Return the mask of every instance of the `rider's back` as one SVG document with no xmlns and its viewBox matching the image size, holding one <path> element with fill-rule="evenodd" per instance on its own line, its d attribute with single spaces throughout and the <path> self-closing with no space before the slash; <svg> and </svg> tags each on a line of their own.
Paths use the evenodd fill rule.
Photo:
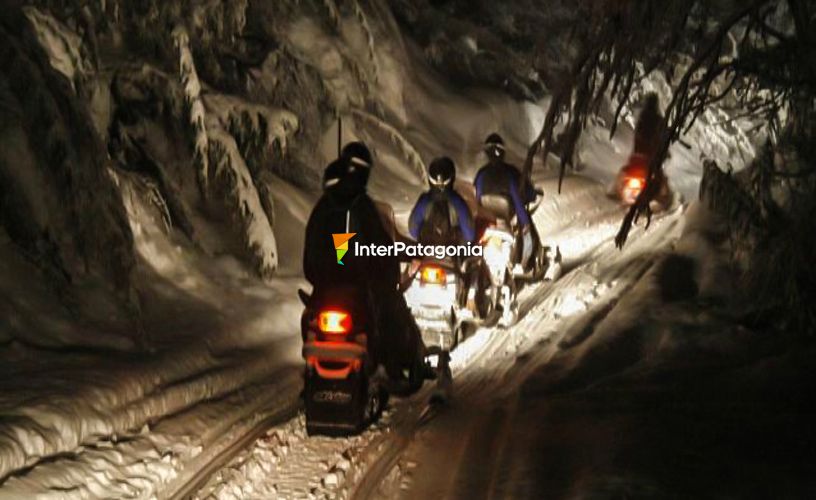
<svg viewBox="0 0 816 500">
<path fill-rule="evenodd" d="M 460 245 L 473 241 L 475 234 L 472 216 L 467 202 L 452 188 L 445 189 L 432 189 L 422 194 L 417 201 L 409 218 L 409 229 L 413 237 L 420 243 L 426 245 Z"/>
<path fill-rule="evenodd" d="M 447 196 L 442 192 L 432 191 L 423 195 L 426 199 L 427 206 L 425 210 L 425 217 L 421 224 L 418 236 L 418 241 L 423 244 L 428 245 L 445 245 L 457 243 L 460 238 L 460 232 L 457 226 L 455 210 L 451 207 L 451 203 Z"/>
<path fill-rule="evenodd" d="M 634 138 L 634 153 L 644 156 L 647 162 L 651 160 L 659 148 L 662 137 L 665 127 L 664 119 L 659 109 L 659 105 L 657 95 L 652 93 L 646 96 L 644 107 L 639 114 L 635 125 Z"/>
<path fill-rule="evenodd" d="M 359 255 L 353 251 L 354 245 L 390 245 L 394 241 L 384 226 L 379 212 L 374 202 L 365 192 L 350 194 L 329 191 L 321 197 L 311 215 L 307 225 L 304 255 L 304 275 L 315 288 L 352 284 L 369 287 L 375 290 L 395 289 L 399 278 L 399 265 L 395 258 L 383 256 Z M 349 242 L 349 250 L 339 264 L 332 234 L 356 233 Z"/>
<path fill-rule="evenodd" d="M 477 190 L 478 194 L 498 194 L 511 197 L 511 182 L 518 182 L 520 174 L 517 168 L 509 164 L 502 161 L 495 161 L 489 163 L 480 169 L 476 177 Z"/>
<path fill-rule="evenodd" d="M 518 213 L 520 208 L 523 212 L 522 200 L 518 191 L 520 186 L 520 174 L 517 168 L 503 161 L 492 161 L 480 169 L 475 179 L 477 196 L 481 198 L 487 195 L 497 195 L 503 197 L 507 203 L 501 205 L 510 211 L 506 213 L 493 213 L 494 216 L 511 218 Z M 492 212 L 491 208 L 483 204 L 484 200 L 479 199 L 480 205 Z"/>
</svg>

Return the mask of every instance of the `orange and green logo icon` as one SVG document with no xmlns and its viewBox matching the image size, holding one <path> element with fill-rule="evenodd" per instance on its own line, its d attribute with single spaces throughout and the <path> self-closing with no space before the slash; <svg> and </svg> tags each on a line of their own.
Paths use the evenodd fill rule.
<svg viewBox="0 0 816 500">
<path fill-rule="evenodd" d="M 340 233 L 338 234 L 332 234 L 334 245 L 336 249 L 337 261 L 338 265 L 345 265 L 342 261 L 343 258 L 348 251 L 349 247 L 349 242 L 357 233 Z"/>
</svg>

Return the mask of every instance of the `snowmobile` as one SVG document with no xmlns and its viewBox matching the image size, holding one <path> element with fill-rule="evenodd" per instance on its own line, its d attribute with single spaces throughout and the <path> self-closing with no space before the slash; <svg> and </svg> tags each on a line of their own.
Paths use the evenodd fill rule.
<svg viewBox="0 0 816 500">
<path fill-rule="evenodd" d="M 613 197 L 617 196 L 625 206 L 632 206 L 637 198 L 645 187 L 649 167 L 648 162 L 648 158 L 644 155 L 636 153 L 631 155 L 626 165 L 621 168 L 612 187 L 609 194 Z M 659 209 L 668 207 L 671 203 L 671 194 L 666 176 L 661 174 L 659 178 L 661 183 L 660 189 L 657 196 L 653 201 L 653 209 Z"/>
<path fill-rule="evenodd" d="M 432 259 L 416 260 L 411 263 L 403 288 L 406 300 L 422 333 L 423 342 L 428 350 L 430 364 L 435 367 L 437 375 L 436 397 L 447 399 L 450 395 L 451 375 L 449 364 L 451 352 L 463 338 L 464 321 L 474 316 L 468 309 L 459 306 L 462 283 L 462 273 L 454 259 Z"/>
<path fill-rule="evenodd" d="M 407 394 L 418 390 L 424 382 L 423 367 L 415 366 L 408 370 L 407 379 L 399 381 L 389 380 L 370 352 L 369 334 L 375 326 L 372 313 L 363 292 L 355 287 L 339 287 L 310 296 L 300 289 L 299 294 L 305 308 L 301 324 L 303 343 L 302 355 L 306 362 L 303 394 L 308 434 L 346 435 L 360 432 L 379 417 L 387 404 L 389 393 Z"/>
<path fill-rule="evenodd" d="M 487 222 L 479 240 L 483 247 L 483 261 L 488 271 L 489 283 L 485 291 L 489 307 L 501 326 L 509 326 L 515 323 L 518 314 L 517 293 L 522 285 L 543 280 L 556 280 L 561 271 L 561 253 L 556 247 L 556 255 L 551 257 L 551 248 L 543 244 L 535 237 L 533 252 L 525 267 L 513 264 L 516 254 L 521 248 L 523 235 L 517 226 L 517 217 L 513 214 L 512 203 L 505 195 L 485 194 L 480 199 L 481 206 L 489 213 L 493 214 L 494 220 Z M 528 208 L 528 213 L 532 216 L 543 198 L 543 191 L 536 190 L 536 199 Z"/>
<path fill-rule="evenodd" d="M 483 247 L 483 262 L 487 271 L 488 282 L 484 292 L 489 309 L 482 314 L 488 318 L 494 318 L 504 326 L 512 325 L 516 321 L 518 309 L 516 297 L 518 284 L 514 277 L 513 268 L 513 259 L 516 249 L 516 237 L 513 228 L 511 202 L 507 197 L 493 194 L 481 196 L 480 204 L 490 213 L 494 216 L 494 220 L 488 222 L 480 238 L 480 243 Z"/>
<path fill-rule="evenodd" d="M 303 346 L 302 354 L 305 361 L 303 400 L 304 399 L 307 433 L 337 436 L 359 433 L 379 418 L 386 406 L 390 394 L 405 396 L 415 393 L 422 387 L 427 369 L 426 359 L 417 355 L 409 366 L 404 367 L 404 376 L 398 379 L 388 378 L 383 367 L 372 355 L 369 336 L 377 326 L 365 292 L 354 286 L 339 286 L 332 289 L 312 294 L 299 290 L 299 296 L 305 307 L 301 323 Z"/>
<path fill-rule="evenodd" d="M 524 266 L 514 266 L 513 275 L 517 282 L 524 284 L 532 283 L 541 281 L 541 279 L 551 281 L 557 279 L 561 271 L 562 256 L 558 247 L 555 248 L 555 255 L 551 255 L 552 251 L 551 247 L 543 245 L 539 238 L 533 238 L 533 244 L 532 257 L 530 257 Z M 531 219 L 543 200 L 543 192 L 540 188 L 535 190 L 536 198 L 526 207 Z M 517 234 L 515 251 L 520 251 L 523 237 L 515 227 L 515 218 L 512 218 L 510 223 L 513 224 L 514 234 Z"/>
</svg>

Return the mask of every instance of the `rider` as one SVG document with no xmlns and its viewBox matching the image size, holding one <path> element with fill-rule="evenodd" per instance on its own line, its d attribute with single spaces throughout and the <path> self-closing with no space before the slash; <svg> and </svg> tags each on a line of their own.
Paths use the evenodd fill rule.
<svg viewBox="0 0 816 500">
<path fill-rule="evenodd" d="M 633 153 L 643 155 L 649 161 L 655 156 L 660 145 L 661 137 L 665 127 L 664 120 L 659 108 L 659 101 L 656 93 L 650 92 L 644 98 L 644 104 L 642 109 L 639 114 L 635 124 Z"/>
<path fill-rule="evenodd" d="M 409 217 L 409 231 L 412 237 L 423 244 L 444 245 L 459 245 L 473 242 L 475 238 L 475 231 L 471 214 L 466 202 L 454 189 L 456 170 L 454 162 L 449 157 L 441 157 L 432 161 L 428 170 L 428 177 L 430 189 L 419 197 Z"/>
<path fill-rule="evenodd" d="M 504 161 L 505 151 L 504 141 L 498 133 L 492 133 L 485 139 L 484 150 L 488 158 L 488 163 L 479 170 L 474 181 L 477 199 L 481 203 L 481 196 L 488 194 L 493 194 L 505 196 L 511 201 L 516 218 L 518 227 L 522 237 L 522 251 L 520 256 L 514 256 L 514 263 L 519 264 L 525 269 L 534 249 L 539 246 L 538 234 L 525 205 L 535 199 L 536 193 L 529 182 L 524 194 L 520 193 L 522 181 L 521 175 L 518 168 Z"/>
<path fill-rule="evenodd" d="M 427 245 L 463 245 L 474 242 L 476 235 L 472 216 L 466 202 L 454 188 L 456 173 L 455 163 L 449 157 L 440 157 L 431 162 L 428 171 L 429 190 L 419 197 L 409 217 L 409 231 L 412 237 L 420 243 Z M 478 269 L 456 258 L 456 265 L 460 270 L 459 279 L 461 280 L 460 293 L 457 299 L 460 305 L 464 306 L 467 300 L 467 290 L 475 279 L 474 275 Z"/>
<path fill-rule="evenodd" d="M 344 147 L 340 157 L 326 168 L 323 181 L 324 193 L 313 210 L 306 227 L 303 262 L 304 276 L 313 286 L 315 292 L 336 286 L 355 286 L 364 291 L 370 299 L 377 331 L 369 334 L 370 350 L 378 363 L 383 363 L 390 378 L 401 378 L 403 368 L 414 365 L 424 353 L 420 332 L 398 287 L 400 276 L 399 262 L 395 256 L 356 255 L 349 251 L 343 259 L 343 265 L 338 265 L 336 253 L 332 238 L 332 233 L 356 233 L 351 242 L 363 245 L 392 245 L 394 241 L 375 202 L 367 195 L 366 188 L 373 162 L 368 148 L 360 142 L 351 142 Z"/>
<path fill-rule="evenodd" d="M 642 172 L 642 175 L 647 176 L 652 161 L 657 154 L 661 144 L 666 127 L 664 118 L 660 111 L 658 95 L 654 91 L 645 95 L 643 106 L 636 120 L 634 133 L 633 150 L 627 164 L 624 168 Z M 654 181 L 658 181 L 660 188 L 657 193 L 657 199 L 665 200 L 668 195 L 668 186 L 665 173 L 661 164 L 655 171 Z"/>
</svg>

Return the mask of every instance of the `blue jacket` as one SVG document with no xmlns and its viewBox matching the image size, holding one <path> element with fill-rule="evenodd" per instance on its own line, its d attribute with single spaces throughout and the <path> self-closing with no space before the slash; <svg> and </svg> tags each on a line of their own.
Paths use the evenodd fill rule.
<svg viewBox="0 0 816 500">
<path fill-rule="evenodd" d="M 465 242 L 473 242 L 475 239 L 475 229 L 470 211 L 464 199 L 453 189 L 447 189 L 443 192 L 447 197 L 450 205 L 455 211 L 458 222 L 458 226 Z M 422 194 L 418 199 L 409 217 L 409 232 L 414 239 L 418 239 L 426 214 L 426 212 L 432 201 L 432 190 Z"/>
<path fill-rule="evenodd" d="M 484 194 L 500 194 L 510 198 L 519 223 L 523 228 L 530 224 L 531 220 L 526 208 L 525 203 L 535 200 L 535 189 L 528 183 L 526 195 L 523 199 L 520 192 L 521 175 L 516 167 L 503 162 L 495 162 L 482 167 L 477 174 L 474 183 L 476 191 L 477 201 Z"/>
</svg>

